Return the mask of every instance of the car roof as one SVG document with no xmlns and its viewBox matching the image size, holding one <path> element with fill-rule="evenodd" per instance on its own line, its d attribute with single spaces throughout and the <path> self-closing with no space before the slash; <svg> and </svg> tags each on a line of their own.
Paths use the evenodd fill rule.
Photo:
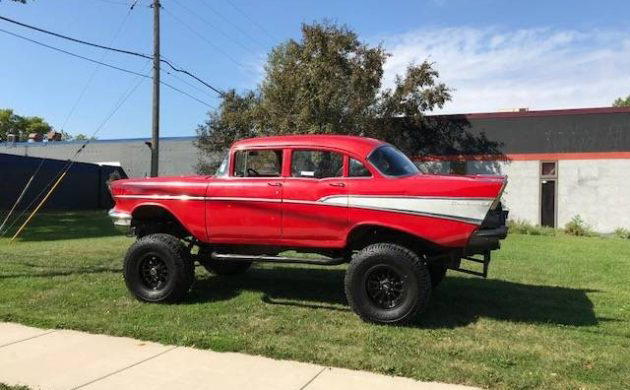
<svg viewBox="0 0 630 390">
<path fill-rule="evenodd" d="M 355 153 L 365 157 L 376 147 L 385 144 L 385 142 L 371 138 L 358 136 L 338 135 L 285 135 L 283 136 L 274 136 L 251 138 L 238 141 L 233 144 L 232 148 L 237 149 L 252 147 L 330 147 Z"/>
</svg>

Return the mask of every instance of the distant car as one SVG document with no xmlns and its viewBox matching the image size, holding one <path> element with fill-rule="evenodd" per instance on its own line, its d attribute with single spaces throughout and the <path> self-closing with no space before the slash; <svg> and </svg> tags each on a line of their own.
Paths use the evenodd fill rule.
<svg viewBox="0 0 630 390">
<path fill-rule="evenodd" d="M 125 257 L 124 274 L 128 289 L 140 300 L 151 302 L 178 301 L 189 291 L 194 279 L 194 261 L 198 262 L 211 272 L 220 275 L 235 275 L 246 271 L 253 262 L 274 262 L 331 265 L 349 263 L 345 279 L 345 292 L 350 306 L 364 320 L 381 323 L 398 323 L 410 320 L 427 306 L 432 290 L 444 277 L 448 268 L 486 276 L 491 250 L 499 249 L 499 240 L 506 238 L 505 213 L 499 201 L 507 180 L 501 176 L 458 176 L 421 174 L 413 163 L 392 145 L 370 138 L 329 135 L 305 135 L 256 138 L 235 142 L 214 176 L 166 177 L 113 181 L 110 186 L 116 205 L 110 212 L 116 226 L 137 235 L 137 239 Z M 483 263 L 483 272 L 468 271 L 459 267 L 463 258 Z M 286 257 L 279 254 L 288 250 L 321 255 L 317 257 Z"/>
</svg>

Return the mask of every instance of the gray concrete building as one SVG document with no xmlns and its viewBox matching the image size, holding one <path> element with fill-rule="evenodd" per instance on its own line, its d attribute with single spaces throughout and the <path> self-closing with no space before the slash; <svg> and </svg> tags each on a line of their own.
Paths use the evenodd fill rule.
<svg viewBox="0 0 630 390">
<path fill-rule="evenodd" d="M 504 203 L 510 210 L 510 219 L 519 219 L 538 225 L 562 227 L 578 214 L 597 232 L 610 232 L 619 227 L 630 228 L 630 108 L 609 108 L 487 113 L 437 116 L 431 117 L 463 130 L 473 140 L 486 140 L 496 145 L 489 153 L 454 148 L 442 153 L 413 156 L 420 169 L 427 173 L 480 174 L 500 174 L 509 176 L 509 183 L 504 194 Z M 150 170 L 150 151 L 146 144 L 148 139 L 100 140 L 91 142 L 79 156 L 79 161 L 97 163 L 118 163 L 130 177 L 146 177 Z M 193 173 L 200 156 L 194 144 L 194 137 L 161 138 L 160 175 L 184 175 Z M 64 159 L 70 158 L 81 143 L 40 143 L 0 144 L 0 153 Z"/>
</svg>

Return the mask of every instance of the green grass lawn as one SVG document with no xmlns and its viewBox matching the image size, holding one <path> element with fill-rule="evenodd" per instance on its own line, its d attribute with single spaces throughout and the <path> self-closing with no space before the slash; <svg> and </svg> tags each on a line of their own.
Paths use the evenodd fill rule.
<svg viewBox="0 0 630 390">
<path fill-rule="evenodd" d="M 121 260 L 132 239 L 116 235 L 104 212 L 39 216 L 21 239 L 12 244 L 0 239 L 0 321 L 12 321 L 40 327 L 68 328 L 223 351 L 235 351 L 404 376 L 427 381 L 440 381 L 496 388 L 628 388 L 630 384 L 630 240 L 615 239 L 511 235 L 496 254 L 487 281 L 450 272 L 445 282 L 435 290 L 431 305 L 414 326 L 400 327 L 365 324 L 348 309 L 343 292 L 344 267 L 322 268 L 305 266 L 259 265 L 239 277 L 215 277 L 197 267 L 197 282 L 185 303 L 169 305 L 142 304 L 129 297 L 121 277 Z"/>
</svg>

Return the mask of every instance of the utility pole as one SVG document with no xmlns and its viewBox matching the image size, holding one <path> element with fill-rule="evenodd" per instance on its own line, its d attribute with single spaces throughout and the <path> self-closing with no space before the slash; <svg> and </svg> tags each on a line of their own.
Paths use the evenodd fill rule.
<svg viewBox="0 0 630 390">
<path fill-rule="evenodd" d="M 159 130 L 160 108 L 160 26 L 159 22 L 160 2 L 159 0 L 153 0 L 154 31 L 153 70 L 153 92 L 152 115 L 152 131 L 151 154 L 151 171 L 150 176 L 154 177 L 158 176 L 159 170 Z"/>
</svg>

